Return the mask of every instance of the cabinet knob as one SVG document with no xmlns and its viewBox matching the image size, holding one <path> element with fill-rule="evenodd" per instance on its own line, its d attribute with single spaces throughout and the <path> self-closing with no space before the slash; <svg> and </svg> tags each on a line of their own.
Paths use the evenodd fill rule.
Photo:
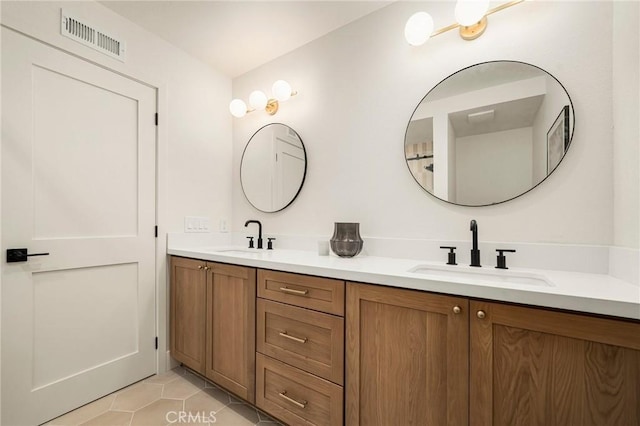
<svg viewBox="0 0 640 426">
<path fill-rule="evenodd" d="M 211 268 L 207 266 L 205 266 L 204 269 L 206 271 L 210 270 Z"/>
<path fill-rule="evenodd" d="M 456 314 L 460 314 L 461 312 L 461 308 L 458 306 L 454 306 L 453 309 L 453 313 Z"/>
<path fill-rule="evenodd" d="M 198 267 L 196 267 L 200 270 L 204 268 L 203 267 L 202 265 L 198 265 Z"/>
<path fill-rule="evenodd" d="M 477 317 L 480 319 L 484 319 L 486 317 L 486 313 L 484 311 L 480 310 L 478 311 L 477 312 Z"/>
</svg>

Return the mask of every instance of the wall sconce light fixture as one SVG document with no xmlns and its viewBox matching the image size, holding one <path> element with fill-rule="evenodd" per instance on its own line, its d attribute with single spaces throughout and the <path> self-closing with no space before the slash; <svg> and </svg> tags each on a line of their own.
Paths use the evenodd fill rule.
<svg viewBox="0 0 640 426">
<path fill-rule="evenodd" d="M 434 37 L 448 31 L 458 28 L 461 37 L 465 40 L 473 40 L 481 36 L 484 32 L 487 26 L 487 16 L 525 1 L 526 0 L 514 0 L 489 9 L 489 0 L 457 0 L 454 13 L 455 15 L 456 23 L 449 25 L 434 32 L 434 22 L 432 17 L 426 12 L 418 12 L 410 17 L 405 26 L 405 37 L 408 43 L 414 46 L 419 46 L 425 43 L 429 38 Z"/>
<path fill-rule="evenodd" d="M 298 93 L 292 89 L 288 82 L 282 80 L 278 80 L 273 84 L 272 89 L 273 98 L 268 98 L 264 92 L 257 90 L 252 92 L 249 97 L 250 110 L 242 99 L 234 99 L 230 102 L 229 109 L 233 116 L 239 118 L 243 117 L 248 113 L 257 110 L 265 110 L 268 114 L 273 115 L 278 111 L 279 103 L 287 100 L 292 96 L 294 96 Z"/>
</svg>

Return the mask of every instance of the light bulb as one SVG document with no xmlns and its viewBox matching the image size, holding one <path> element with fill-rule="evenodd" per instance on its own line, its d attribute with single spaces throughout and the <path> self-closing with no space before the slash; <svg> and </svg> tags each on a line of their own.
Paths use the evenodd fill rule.
<svg viewBox="0 0 640 426">
<path fill-rule="evenodd" d="M 256 90 L 251 93 L 249 99 L 249 103 L 252 108 L 258 110 L 264 110 L 268 102 L 268 98 L 262 91 Z"/>
<path fill-rule="evenodd" d="M 273 84 L 272 88 L 272 92 L 275 98 L 279 101 L 286 101 L 291 97 L 292 91 L 291 87 L 288 82 L 282 80 L 278 80 Z"/>
<path fill-rule="evenodd" d="M 410 45 L 419 46 L 425 43 L 430 37 L 433 31 L 434 25 L 433 19 L 427 12 L 417 12 L 409 18 L 405 26 L 405 38 Z"/>
<path fill-rule="evenodd" d="M 482 20 L 489 8 L 489 0 L 458 0 L 455 7 L 455 18 L 458 23 L 463 26 L 470 26 L 475 24 Z"/>
<path fill-rule="evenodd" d="M 230 102 L 229 109 L 231 113 L 234 117 L 241 118 L 246 115 L 247 109 L 245 102 L 240 99 L 235 99 Z"/>
</svg>

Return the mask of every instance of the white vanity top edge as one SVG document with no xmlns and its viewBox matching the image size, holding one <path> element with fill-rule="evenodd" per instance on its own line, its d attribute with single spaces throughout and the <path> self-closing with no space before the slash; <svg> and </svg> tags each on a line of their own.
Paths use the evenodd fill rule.
<svg viewBox="0 0 640 426">
<path fill-rule="evenodd" d="M 463 265 L 447 267 L 444 263 L 360 255 L 353 258 L 340 258 L 336 256 L 321 256 L 311 251 L 277 249 L 272 251 L 231 247 L 170 247 L 167 254 L 178 256 L 223 263 L 333 278 L 350 281 L 382 285 L 468 297 L 554 308 L 640 320 L 640 287 L 604 274 L 600 274 L 517 268 L 511 268 L 507 271 L 496 270 L 492 267 L 482 267 L 482 271 Z M 477 272 L 495 274 L 518 274 L 544 277 L 551 282 L 552 286 L 488 282 L 480 282 L 471 274 Z M 448 268 L 451 276 L 441 276 L 437 273 L 439 268 Z M 408 271 L 419 266 L 424 267 L 428 272 L 417 273 Z M 457 272 L 468 273 L 473 279 L 455 276 Z M 436 270 L 436 274 L 429 272 L 431 268 Z"/>
</svg>

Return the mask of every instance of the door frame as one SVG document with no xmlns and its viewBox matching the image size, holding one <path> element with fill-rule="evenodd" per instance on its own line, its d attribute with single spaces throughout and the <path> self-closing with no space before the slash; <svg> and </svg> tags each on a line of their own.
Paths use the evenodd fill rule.
<svg viewBox="0 0 640 426">
<path fill-rule="evenodd" d="M 168 272 L 166 226 L 168 213 L 168 183 L 166 178 L 168 174 L 168 122 L 166 118 L 168 114 L 168 83 L 138 72 L 123 72 L 110 67 L 106 59 L 104 64 L 90 59 L 79 53 L 72 51 L 23 32 L 12 26 L 4 24 L 0 24 L 4 28 L 42 44 L 82 60 L 88 63 L 156 90 L 156 111 L 160 119 L 156 127 L 155 190 L 155 206 L 156 224 L 158 231 L 155 246 L 155 325 L 158 347 L 156 351 L 156 374 L 162 373 L 171 368 L 171 360 L 169 356 L 168 315 L 168 293 L 169 289 L 167 283 Z M 2 206 L 0 197 L 0 232 L 2 232 Z M 85 52 L 86 47 L 78 45 L 78 52 Z M 0 160 L 0 186 L 2 175 Z M 2 288 L 1 273 L 0 275 L 0 292 Z M 5 264 L 3 259 L 0 265 Z"/>
</svg>

